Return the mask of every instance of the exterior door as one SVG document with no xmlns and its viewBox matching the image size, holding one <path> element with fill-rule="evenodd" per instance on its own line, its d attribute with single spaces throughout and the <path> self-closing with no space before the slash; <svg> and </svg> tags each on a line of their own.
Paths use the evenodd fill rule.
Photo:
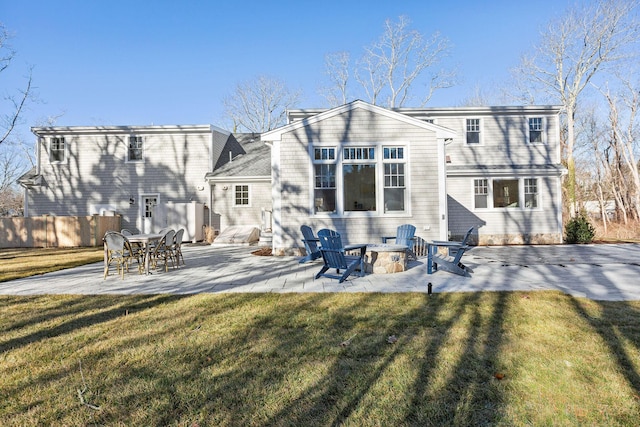
<svg viewBox="0 0 640 427">
<path fill-rule="evenodd" d="M 142 233 L 153 233 L 157 231 L 155 228 L 157 215 L 158 211 L 158 203 L 159 195 L 144 195 L 140 197 L 142 200 L 141 207 L 141 211 L 142 225 L 141 229 Z"/>
</svg>

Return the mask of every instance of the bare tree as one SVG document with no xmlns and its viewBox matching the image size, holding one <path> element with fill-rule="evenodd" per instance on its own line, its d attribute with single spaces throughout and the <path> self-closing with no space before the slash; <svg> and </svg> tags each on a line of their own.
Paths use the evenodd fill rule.
<svg viewBox="0 0 640 427">
<path fill-rule="evenodd" d="M 264 76 L 260 76 L 253 80 L 238 84 L 232 94 L 223 99 L 225 114 L 233 123 L 234 131 L 263 133 L 286 123 L 286 110 L 294 106 L 300 100 L 300 93 L 288 89 L 284 83 L 277 79 Z"/>
<path fill-rule="evenodd" d="M 18 123 L 21 114 L 27 101 L 31 95 L 32 89 L 32 68 L 30 68 L 24 89 L 18 90 L 16 94 L 4 94 L 4 100 L 9 106 L 8 111 L 2 113 L 0 117 L 0 144 L 4 143 L 8 139 Z M 6 70 L 10 65 L 15 56 L 15 52 L 8 43 L 11 36 L 2 23 L 0 23 L 0 73 Z"/>
<path fill-rule="evenodd" d="M 345 104 L 350 101 L 348 93 L 348 85 L 350 78 L 350 53 L 344 52 L 336 52 L 325 55 L 325 70 L 330 82 L 329 86 L 321 89 L 320 92 L 328 101 L 330 107 L 334 107 Z"/>
<path fill-rule="evenodd" d="M 448 55 L 451 48 L 450 41 L 436 32 L 430 38 L 426 39 L 416 30 L 409 30 L 410 20 L 405 16 L 400 16 L 397 24 L 388 19 L 384 23 L 384 30 L 379 40 L 370 46 L 365 48 L 365 52 L 355 77 L 365 89 L 372 103 L 379 103 L 379 96 L 383 93 L 387 94 L 382 104 L 390 108 L 402 107 L 411 99 L 413 85 L 422 77 L 426 78 L 426 94 L 421 96 L 420 106 L 426 105 L 436 90 L 453 86 L 456 73 L 453 71 L 435 70 L 444 57 Z"/>
<path fill-rule="evenodd" d="M 516 73 L 527 77 L 528 81 L 539 87 L 566 108 L 567 134 L 563 146 L 563 153 L 569 171 L 568 187 L 572 213 L 575 213 L 575 187 L 576 183 L 574 154 L 575 136 L 575 123 L 578 99 L 585 88 L 597 74 L 629 57 L 632 54 L 640 36 L 640 27 L 635 16 L 638 0 L 598 0 L 569 10 L 566 15 L 551 23 L 542 34 L 541 42 L 529 55 L 524 57 Z"/>
<path fill-rule="evenodd" d="M 615 143 L 616 155 L 621 165 L 621 180 L 628 189 L 625 199 L 625 219 L 629 213 L 640 220 L 640 172 L 638 168 L 638 151 L 640 147 L 638 140 L 640 136 L 636 121 L 640 108 L 640 89 L 632 85 L 626 78 L 622 80 L 624 92 L 618 96 L 613 96 L 609 90 L 601 91 L 607 101 L 609 109 L 609 117 L 611 138 Z"/>
<path fill-rule="evenodd" d="M 383 32 L 378 41 L 365 48 L 365 52 L 355 65 L 353 76 L 364 96 L 370 103 L 391 108 L 402 107 L 413 101 L 423 107 L 430 99 L 436 90 L 455 85 L 456 71 L 439 69 L 440 64 L 452 49 L 449 40 L 436 33 L 426 40 L 419 31 L 409 29 L 410 20 L 405 16 L 400 16 L 397 23 L 386 19 Z M 349 79 L 348 65 L 349 54 L 343 53 L 329 55 L 326 64 L 326 72 L 332 85 L 329 90 L 325 90 L 325 96 L 333 106 L 338 101 L 348 102 L 347 86 Z M 424 86 L 418 88 L 419 83 Z"/>
</svg>

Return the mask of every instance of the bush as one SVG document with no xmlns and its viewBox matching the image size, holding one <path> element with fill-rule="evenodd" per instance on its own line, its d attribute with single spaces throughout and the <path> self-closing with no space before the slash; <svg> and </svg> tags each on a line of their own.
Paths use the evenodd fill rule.
<svg viewBox="0 0 640 427">
<path fill-rule="evenodd" d="M 566 236 L 565 239 L 566 243 L 591 243 L 595 235 L 595 229 L 589 221 L 585 214 L 582 213 L 568 221 L 565 227 L 565 232 Z"/>
</svg>

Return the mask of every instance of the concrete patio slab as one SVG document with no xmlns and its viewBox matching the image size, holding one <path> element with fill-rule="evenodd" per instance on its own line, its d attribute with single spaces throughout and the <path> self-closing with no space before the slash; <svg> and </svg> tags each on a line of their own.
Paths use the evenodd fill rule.
<svg viewBox="0 0 640 427">
<path fill-rule="evenodd" d="M 227 247 L 203 245 L 184 245 L 183 249 L 186 265 L 169 271 L 157 271 L 148 276 L 137 274 L 134 268 L 122 281 L 114 272 L 103 281 L 101 262 L 52 273 L 0 283 L 0 294 L 9 295 L 66 294 L 156 294 L 160 293 L 181 294 L 210 293 L 321 292 L 416 292 L 427 293 L 430 282 L 434 293 L 449 292 L 559 290 L 570 295 L 598 300 L 640 300 L 640 244 L 594 244 L 587 245 L 475 247 L 464 255 L 463 261 L 474 270 L 470 277 L 457 276 L 443 271 L 428 275 L 426 271 L 426 258 L 409 262 L 408 270 L 402 273 L 359 276 L 350 276 L 342 285 L 336 280 L 325 278 L 314 280 L 314 276 L 321 266 L 322 260 L 299 264 L 297 257 L 275 257 L 250 255 L 255 247 Z"/>
</svg>

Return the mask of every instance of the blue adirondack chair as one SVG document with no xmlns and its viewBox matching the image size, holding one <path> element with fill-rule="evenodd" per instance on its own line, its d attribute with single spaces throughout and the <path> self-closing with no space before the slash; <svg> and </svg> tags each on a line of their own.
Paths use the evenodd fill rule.
<svg viewBox="0 0 640 427">
<path fill-rule="evenodd" d="M 313 235 L 313 231 L 310 227 L 306 225 L 302 225 L 300 228 L 303 237 L 302 241 L 304 242 L 306 252 L 306 256 L 300 259 L 298 263 L 303 263 L 317 259 L 322 256 L 320 250 L 318 246 L 319 239 Z"/>
<path fill-rule="evenodd" d="M 407 247 L 407 251 L 410 258 L 415 260 L 416 256 L 413 250 L 415 235 L 416 227 L 410 224 L 404 224 L 397 227 L 396 236 L 388 236 L 382 237 L 382 243 L 386 244 L 388 240 L 395 239 L 395 243 L 398 245 L 402 245 Z"/>
<path fill-rule="evenodd" d="M 439 244 L 443 246 L 447 246 L 448 248 L 449 256 L 455 257 L 459 247 L 466 246 L 468 245 L 469 239 L 475 227 L 471 227 L 467 232 L 461 242 L 441 241 L 433 241 L 434 244 Z"/>
<path fill-rule="evenodd" d="M 366 252 L 366 244 L 362 245 L 357 245 L 343 246 L 340 234 L 332 230 L 324 229 L 318 232 L 318 237 L 320 245 L 320 250 L 324 263 L 324 265 L 314 278 L 318 279 L 321 276 L 338 279 L 340 284 L 350 275 L 356 272 L 358 266 L 360 270 L 360 277 L 364 276 L 364 256 Z M 346 251 L 356 251 L 360 249 L 360 254 L 356 256 L 346 254 Z M 328 273 L 332 269 L 336 269 L 336 274 Z"/>
<path fill-rule="evenodd" d="M 434 241 L 428 244 L 428 250 L 427 273 L 432 275 L 433 271 L 442 270 L 468 277 L 473 270 L 461 262 L 462 257 L 469 248 L 467 244 L 474 227 L 470 228 L 461 242 L 443 241 Z M 446 257 L 438 254 L 438 247 L 446 247 L 450 256 Z"/>
</svg>

